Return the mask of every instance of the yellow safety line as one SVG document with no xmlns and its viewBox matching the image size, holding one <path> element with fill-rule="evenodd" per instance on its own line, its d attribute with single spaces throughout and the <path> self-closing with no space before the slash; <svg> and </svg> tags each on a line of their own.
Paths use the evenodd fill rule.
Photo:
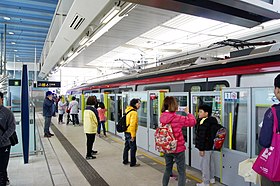
<svg viewBox="0 0 280 186">
<path fill-rule="evenodd" d="M 143 151 L 141 150 L 137 150 L 137 153 L 143 155 L 152 160 L 162 165 L 165 165 L 165 163 L 147 154 Z M 187 174 L 186 175 L 187 177 L 196 181 L 199 183 L 203 181 L 202 180 L 190 174 L 185 173 Z M 113 138 L 109 136 L 108 136 L 110 139 L 120 144 L 122 144 L 124 143 L 119 140 Z M 177 171 L 177 168 L 174 167 L 173 170 Z"/>
<path fill-rule="evenodd" d="M 233 133 L 232 129 L 233 125 L 232 127 L 232 112 L 230 112 L 229 115 L 229 149 L 232 149 L 232 131 Z"/>
</svg>

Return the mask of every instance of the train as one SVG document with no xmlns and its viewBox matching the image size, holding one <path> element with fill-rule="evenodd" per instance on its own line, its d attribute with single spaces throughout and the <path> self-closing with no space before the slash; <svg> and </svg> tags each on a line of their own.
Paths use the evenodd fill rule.
<svg viewBox="0 0 280 186">
<path fill-rule="evenodd" d="M 86 98 L 91 95 L 97 96 L 99 100 L 105 102 L 108 109 L 107 114 L 107 130 L 111 133 L 123 138 L 123 134 L 116 132 L 115 126 L 118 120 L 122 115 L 125 108 L 128 104 L 129 100 L 136 97 L 141 99 L 141 106 L 138 111 L 139 119 L 139 127 L 137 135 L 137 142 L 138 146 L 159 156 L 159 154 L 154 147 L 154 133 L 159 124 L 160 107 L 165 96 L 175 96 L 179 104 L 179 109 L 178 113 L 182 114 L 181 110 L 188 106 L 193 114 L 197 117 L 198 107 L 202 104 L 207 104 L 211 106 L 213 110 L 213 114 L 227 130 L 227 136 L 222 152 L 214 152 L 215 166 L 215 176 L 223 183 L 227 185 L 238 185 L 243 186 L 255 185 L 244 181 L 242 177 L 238 176 L 238 164 L 244 160 L 257 156 L 260 150 L 258 143 L 258 137 L 264 112 L 273 104 L 280 103 L 275 98 L 273 92 L 273 80 L 280 72 L 280 48 L 279 44 L 274 44 L 269 46 L 258 48 L 249 48 L 234 52 L 231 56 L 226 58 L 208 57 L 179 57 L 178 60 L 171 58 L 158 66 L 142 70 L 130 75 L 119 78 L 92 83 L 76 87 L 67 91 L 68 95 L 75 96 L 80 99 L 80 103 L 84 103 Z M 187 149 L 186 154 L 186 164 L 196 169 L 200 169 L 200 158 L 197 150 L 194 146 L 195 133 L 193 128 L 189 128 L 187 133 L 188 135 L 186 142 Z M 81 111 L 85 104 L 80 104 Z"/>
</svg>

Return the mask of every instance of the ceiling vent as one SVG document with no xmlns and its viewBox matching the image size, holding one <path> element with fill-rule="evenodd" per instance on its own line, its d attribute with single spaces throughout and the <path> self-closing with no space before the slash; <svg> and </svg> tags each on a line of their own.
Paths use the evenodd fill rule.
<svg viewBox="0 0 280 186">
<path fill-rule="evenodd" d="M 78 29 L 85 19 L 85 18 L 80 15 L 76 13 L 76 14 L 72 20 L 70 26 L 70 28 L 74 28 L 72 29 L 77 30 Z"/>
</svg>

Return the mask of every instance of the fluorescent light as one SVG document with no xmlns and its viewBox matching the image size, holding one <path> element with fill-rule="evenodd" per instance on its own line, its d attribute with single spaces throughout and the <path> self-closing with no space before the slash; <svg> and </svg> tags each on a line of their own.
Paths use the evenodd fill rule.
<svg viewBox="0 0 280 186">
<path fill-rule="evenodd" d="M 11 20 L 11 18 L 6 16 L 4 16 L 3 19 L 7 20 Z"/>
<path fill-rule="evenodd" d="M 117 6 L 114 6 L 101 20 L 100 22 L 103 24 L 106 24 L 107 23 L 120 12 L 121 8 Z"/>
<path fill-rule="evenodd" d="M 17 52 L 19 50 L 14 50 L 14 52 Z"/>
<path fill-rule="evenodd" d="M 89 37 L 87 36 L 85 36 L 80 40 L 79 45 L 83 46 L 81 45 L 83 45 L 88 41 Z"/>
<path fill-rule="evenodd" d="M 12 45 L 13 43 L 13 45 L 17 43 L 13 42 L 11 42 Z"/>
<path fill-rule="evenodd" d="M 69 57 L 73 55 L 74 53 L 71 49 L 67 55 L 67 57 Z"/>
<path fill-rule="evenodd" d="M 8 32 L 9 35 L 14 35 L 14 32 Z"/>
</svg>

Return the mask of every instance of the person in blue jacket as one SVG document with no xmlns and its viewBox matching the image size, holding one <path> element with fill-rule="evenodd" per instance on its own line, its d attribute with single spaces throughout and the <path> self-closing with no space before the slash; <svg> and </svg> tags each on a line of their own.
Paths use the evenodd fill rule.
<svg viewBox="0 0 280 186">
<path fill-rule="evenodd" d="M 51 119 L 53 115 L 53 100 L 52 102 L 53 96 L 51 91 L 47 91 L 46 94 L 46 96 L 44 100 L 43 107 L 43 116 L 45 117 L 44 130 L 44 137 L 50 138 L 48 137 L 54 136 L 52 135 L 54 134 L 50 133 L 49 128 L 51 123 Z"/>
<path fill-rule="evenodd" d="M 273 133 L 273 128 L 274 120 L 271 108 L 269 108 L 266 112 L 264 116 L 263 123 L 260 133 L 259 143 L 262 147 L 267 148 L 271 146 L 272 139 Z M 276 78 L 274 80 L 274 93 L 277 99 L 280 101 L 280 74 L 278 74 Z M 280 182 L 274 182 L 270 180 L 263 176 L 262 177 L 261 182 L 261 186 L 280 186 Z M 275 107 L 279 125 L 280 125 L 280 104 L 276 104 L 272 106 Z M 280 126 L 278 126 L 278 131 L 280 128 Z"/>
</svg>

